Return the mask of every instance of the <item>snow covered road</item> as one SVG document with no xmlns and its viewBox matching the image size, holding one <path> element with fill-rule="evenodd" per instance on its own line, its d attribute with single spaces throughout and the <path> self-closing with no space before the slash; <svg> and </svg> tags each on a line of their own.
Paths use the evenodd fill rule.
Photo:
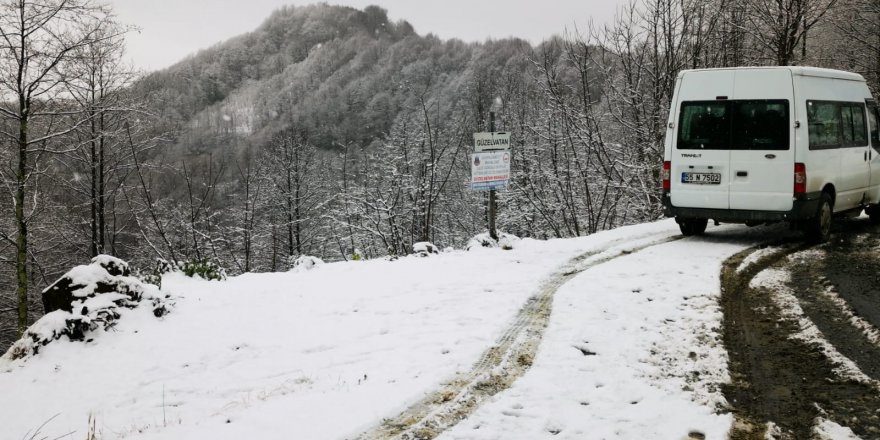
<svg viewBox="0 0 880 440">
<path fill-rule="evenodd" d="M 555 297 L 552 319 L 532 368 L 511 388 L 477 411 L 475 415 L 444 434 L 440 439 L 537 439 L 541 438 L 596 439 L 608 438 L 647 439 L 725 438 L 732 420 L 730 415 L 716 413 L 723 401 L 718 385 L 727 381 L 726 354 L 720 339 L 719 273 L 723 260 L 754 243 L 742 237 L 742 230 L 720 228 L 703 238 L 692 238 L 652 247 L 592 268 L 562 287 Z"/>
<path fill-rule="evenodd" d="M 148 314 L 128 312 L 112 332 L 98 333 L 92 343 L 52 343 L 33 358 L 0 366 L 0 408 L 4 418 L 4 439 L 30 438 L 39 427 L 39 437 L 83 436 L 93 415 L 99 439 L 286 439 L 421 438 L 466 439 L 607 438 L 724 438 L 733 418 L 719 410 L 724 400 L 718 385 L 728 382 L 727 355 L 720 341 L 719 271 L 726 258 L 758 243 L 773 239 L 775 231 L 729 226 L 710 228 L 708 237 L 679 239 L 677 225 L 669 220 L 608 231 L 579 239 L 517 242 L 514 250 L 486 249 L 447 252 L 429 257 L 326 264 L 309 271 L 243 275 L 224 282 L 206 282 L 177 275 L 165 278 L 165 289 L 179 295 L 175 311 L 160 322 Z M 542 317 L 519 327 L 530 306 Z M 523 367 L 508 375 L 511 361 Z M 545 295 L 547 306 L 535 306 Z M 418 432 L 419 425 L 436 428 Z M 398 422 L 401 429 L 384 429 Z"/>
</svg>

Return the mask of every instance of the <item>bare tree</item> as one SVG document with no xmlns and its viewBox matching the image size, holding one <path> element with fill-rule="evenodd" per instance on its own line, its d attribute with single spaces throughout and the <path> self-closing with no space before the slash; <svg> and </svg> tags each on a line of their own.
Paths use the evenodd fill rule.
<svg viewBox="0 0 880 440">
<path fill-rule="evenodd" d="M 255 244 L 259 238 L 258 223 L 262 199 L 261 194 L 266 181 L 263 172 L 263 164 L 255 163 L 250 147 L 246 148 L 243 159 L 244 165 L 237 163 L 238 176 L 243 186 L 240 196 L 243 200 L 241 211 L 237 211 L 232 214 L 232 219 L 237 225 L 232 226 L 232 230 L 240 232 L 243 256 L 243 263 L 238 257 L 236 253 L 230 249 L 235 262 L 239 270 L 243 273 L 251 271 L 257 258 L 255 250 Z"/>
<path fill-rule="evenodd" d="M 324 203 L 318 191 L 322 179 L 315 168 L 318 150 L 308 141 L 306 134 L 292 129 L 288 129 L 274 136 L 267 147 L 268 160 L 266 166 L 272 184 L 279 192 L 273 196 L 281 209 L 280 215 L 285 233 L 287 256 L 302 255 L 312 243 L 313 237 L 309 227 L 317 207 Z"/>
<path fill-rule="evenodd" d="M 212 242 L 209 231 L 210 225 L 211 207 L 218 183 L 224 175 L 226 162 L 220 162 L 219 170 L 215 172 L 213 159 L 209 157 L 207 166 L 207 170 L 202 182 L 197 182 L 184 160 L 182 166 L 183 176 L 186 182 L 187 196 L 187 215 L 189 234 L 191 241 L 191 249 L 197 261 L 202 261 L 205 257 L 201 248 L 202 241 Z"/>
<path fill-rule="evenodd" d="M 822 45 L 819 51 L 824 53 L 820 58 L 824 64 L 858 72 L 866 78 L 868 84 L 875 96 L 880 94 L 880 1 L 874 0 L 839 0 L 836 9 L 829 14 L 832 25 L 831 38 L 823 38 L 826 44 Z"/>
<path fill-rule="evenodd" d="M 747 0 L 748 20 L 752 30 L 751 35 L 759 48 L 768 51 L 776 65 L 782 66 L 795 64 L 799 59 L 803 59 L 806 55 L 806 44 L 808 32 L 822 20 L 833 6 L 837 3 L 837 0 Z"/>
<path fill-rule="evenodd" d="M 133 72 L 121 61 L 124 50 L 124 27 L 111 23 L 97 32 L 98 39 L 76 49 L 73 53 L 75 60 L 68 69 L 66 89 L 88 120 L 76 133 L 78 143 L 85 147 L 68 156 L 76 163 L 84 164 L 89 177 L 85 191 L 89 201 L 89 254 L 94 256 L 104 252 L 109 240 L 107 220 L 108 182 L 117 170 L 113 165 L 120 165 L 119 161 L 113 161 L 125 149 L 117 148 L 123 144 L 122 122 L 135 108 L 125 100 L 129 96 L 124 92 L 134 78 Z M 82 190 L 74 186 L 74 190 Z"/>
<path fill-rule="evenodd" d="M 45 154 L 58 152 L 51 143 L 55 138 L 67 134 L 87 121 L 76 109 L 68 110 L 62 101 L 63 85 L 68 78 L 68 68 L 77 50 L 111 36 L 101 32 L 113 20 L 108 9 L 89 0 L 5 0 L 0 5 L 0 116 L 14 123 L 14 131 L 3 130 L 0 134 L 15 145 L 14 165 L 9 187 L 14 201 L 16 272 L 18 307 L 18 332 L 23 333 L 28 324 L 28 225 L 38 208 L 29 198 L 37 184 L 38 159 Z"/>
</svg>

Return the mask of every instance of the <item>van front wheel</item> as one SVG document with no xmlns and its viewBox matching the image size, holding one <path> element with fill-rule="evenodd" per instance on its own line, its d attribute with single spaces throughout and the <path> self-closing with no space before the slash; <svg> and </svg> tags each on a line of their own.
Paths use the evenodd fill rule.
<svg viewBox="0 0 880 440">
<path fill-rule="evenodd" d="M 824 192 L 820 199 L 819 208 L 815 217 L 807 221 L 805 232 L 807 241 L 816 244 L 826 242 L 830 236 L 831 224 L 833 212 L 833 203 L 830 195 Z"/>
<path fill-rule="evenodd" d="M 687 236 L 702 235 L 705 231 L 707 226 L 708 220 L 706 219 L 677 219 L 682 235 Z"/>
</svg>

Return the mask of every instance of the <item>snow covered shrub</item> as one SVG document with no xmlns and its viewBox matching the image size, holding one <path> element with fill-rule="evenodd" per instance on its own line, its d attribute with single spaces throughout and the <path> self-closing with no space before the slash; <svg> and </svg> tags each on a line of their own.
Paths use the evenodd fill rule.
<svg viewBox="0 0 880 440">
<path fill-rule="evenodd" d="M 307 271 L 324 264 L 323 260 L 317 257 L 304 255 L 297 258 L 291 257 L 291 270 L 300 272 L 303 271 Z"/>
<path fill-rule="evenodd" d="M 467 251 L 473 248 L 485 247 L 486 248 L 497 248 L 499 247 L 505 250 L 509 250 L 513 249 L 516 242 L 520 240 L 520 238 L 511 234 L 504 233 L 499 231 L 497 241 L 491 238 L 488 232 L 482 233 L 475 236 L 469 240 L 466 246 Z"/>
<path fill-rule="evenodd" d="M 143 282 L 148 284 L 152 284 L 161 287 L 162 275 L 180 270 L 175 262 L 170 262 L 161 258 L 156 258 L 156 264 L 153 270 L 147 272 L 143 272 L 140 270 L 135 270 L 134 276 Z"/>
<path fill-rule="evenodd" d="M 364 257 L 362 253 L 359 249 L 354 249 L 354 250 L 351 256 L 351 260 L 354 261 L 360 261 L 364 259 Z"/>
<path fill-rule="evenodd" d="M 157 258 L 155 272 L 160 276 L 169 273 L 173 272 L 180 271 L 179 263 L 172 261 L 168 261 L 161 258 Z"/>
<path fill-rule="evenodd" d="M 148 284 L 152 284 L 161 287 L 161 276 L 154 272 L 148 272 L 144 273 L 139 270 L 135 270 L 134 276 L 143 282 Z"/>
<path fill-rule="evenodd" d="M 182 264 L 181 263 L 180 268 L 183 273 L 189 277 L 193 277 L 197 276 L 205 280 L 226 280 L 227 276 L 225 270 L 216 263 L 208 260 L 193 260 Z"/>
<path fill-rule="evenodd" d="M 161 292 L 157 286 L 145 283 L 130 275 L 128 264 L 117 258 L 103 255 L 93 258 L 91 264 L 76 266 L 43 291 L 43 303 L 48 313 L 26 330 L 22 338 L 13 345 L 1 359 L 9 361 L 36 355 L 42 347 L 65 336 L 72 341 L 86 341 L 90 332 L 113 327 L 127 309 L 151 308 L 152 314 L 157 317 L 163 316 L 173 308 L 174 303 L 170 296 Z"/>
<path fill-rule="evenodd" d="M 428 242 L 418 242 L 413 244 L 413 253 L 421 257 L 426 257 L 432 254 L 440 254 L 439 248 L 432 243 Z"/>
</svg>

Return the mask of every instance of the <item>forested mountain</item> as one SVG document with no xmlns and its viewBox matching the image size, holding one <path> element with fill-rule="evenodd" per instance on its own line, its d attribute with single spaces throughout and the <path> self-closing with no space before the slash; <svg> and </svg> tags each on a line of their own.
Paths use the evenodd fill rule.
<svg viewBox="0 0 880 440">
<path fill-rule="evenodd" d="M 576 195 L 538 180 L 543 174 L 566 175 L 567 185 L 588 188 L 572 180 L 586 177 L 591 157 L 574 160 L 575 151 L 566 149 L 563 131 L 573 134 L 542 101 L 544 81 L 557 88 L 558 100 L 595 101 L 601 92 L 592 84 L 601 74 L 588 67 L 580 71 L 562 65 L 568 55 L 593 49 L 558 40 L 542 46 L 543 55 L 522 40 L 491 41 L 477 44 L 417 35 L 407 22 L 390 23 L 384 10 L 372 6 L 363 11 L 342 7 L 321 5 L 279 9 L 256 31 L 210 48 L 164 71 L 149 75 L 134 84 L 135 95 L 146 97 L 166 140 L 161 153 L 166 176 L 160 194 L 179 193 L 176 202 L 190 203 L 183 189 L 202 188 L 206 211 L 188 224 L 165 222 L 176 242 L 158 248 L 170 258 L 173 249 L 190 257 L 216 259 L 234 271 L 278 270 L 290 255 L 316 254 L 329 259 L 405 254 L 416 241 L 437 241 L 440 245 L 458 246 L 485 227 L 483 195 L 468 190 L 471 133 L 488 129 L 489 108 L 498 100 L 498 129 L 512 130 L 522 163 L 535 162 L 533 175 L 521 175 L 523 188 L 535 192 L 516 209 L 503 213 L 505 229 L 516 234 L 541 237 L 578 235 L 610 226 L 626 213 L 610 208 L 623 196 L 620 190 L 598 202 L 607 205 L 591 212 Z M 550 136 L 557 137 L 554 163 L 546 163 L 534 146 Z M 541 192 L 566 193 L 548 200 Z M 217 187 L 209 190 L 207 182 L 217 178 Z M 656 206 L 641 208 L 656 213 Z M 192 207 L 178 206 L 184 213 Z"/>
<path fill-rule="evenodd" d="M 586 235 L 602 229 L 660 218 L 658 171 L 668 108 L 677 74 L 683 69 L 749 65 L 804 64 L 858 71 L 876 92 L 880 76 L 880 9 L 868 0 L 637 0 L 622 8 L 615 21 L 577 35 L 564 33 L 535 46 L 516 39 L 468 43 L 419 34 L 407 22 L 389 22 L 386 11 L 374 6 L 361 10 L 323 4 L 279 9 L 254 31 L 208 48 L 164 70 L 138 76 L 123 66 L 125 27 L 113 20 L 112 12 L 90 0 L 35 0 L 23 3 L 1 0 L 0 26 L 6 35 L 25 35 L 25 49 L 0 46 L 0 80 L 2 141 L 0 179 L 9 196 L 0 199 L 0 348 L 40 312 L 39 292 L 59 274 L 99 253 L 108 253 L 130 261 L 142 271 L 151 272 L 157 260 L 219 264 L 230 273 L 287 270 L 289 259 L 309 254 L 331 260 L 402 255 L 420 240 L 457 248 L 486 228 L 486 196 L 468 189 L 473 132 L 489 130 L 489 110 L 496 112 L 496 129 L 512 132 L 513 177 L 508 190 L 499 193 L 499 229 L 516 235 L 542 238 Z M 21 87 L 17 74 L 23 65 L 28 83 Z"/>
<path fill-rule="evenodd" d="M 151 108 L 159 110 L 161 118 L 168 122 L 206 133 L 237 132 L 253 136 L 294 123 L 308 127 L 326 139 L 339 138 L 339 131 L 358 129 L 360 139 L 376 137 L 393 120 L 398 104 L 387 97 L 388 84 L 377 82 L 390 80 L 405 66 L 415 61 L 425 47 L 423 41 L 406 22 L 390 23 L 384 10 L 374 6 L 362 11 L 349 8 L 313 5 L 302 7 L 285 7 L 275 12 L 257 30 L 202 51 L 166 70 L 150 74 L 134 85 L 139 96 L 148 96 Z M 377 122 L 370 129 L 363 126 L 373 121 Z"/>
</svg>

